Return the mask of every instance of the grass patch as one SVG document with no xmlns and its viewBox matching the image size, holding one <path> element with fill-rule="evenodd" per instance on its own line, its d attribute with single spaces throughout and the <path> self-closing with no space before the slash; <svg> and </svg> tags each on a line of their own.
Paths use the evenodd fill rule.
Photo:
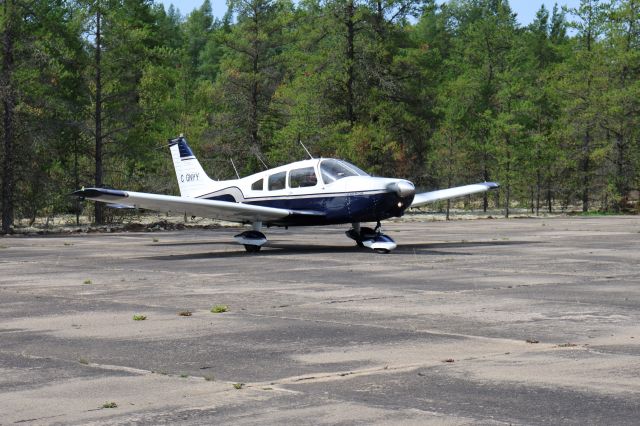
<svg viewBox="0 0 640 426">
<path fill-rule="evenodd" d="M 146 315 L 140 314 L 134 314 L 133 319 L 135 321 L 142 321 L 147 319 Z"/>
<path fill-rule="evenodd" d="M 80 363 L 84 365 L 88 365 L 89 364 L 88 360 L 84 358 L 80 358 L 79 360 L 79 364 Z"/>
<path fill-rule="evenodd" d="M 93 284 L 92 280 L 88 279 L 87 279 L 83 281 L 83 284 L 88 284 L 86 285 Z"/>
<path fill-rule="evenodd" d="M 560 344 L 556 346 L 560 348 L 572 347 L 576 347 L 577 345 L 578 344 L 570 343 L 563 343 L 565 344 Z"/>
<path fill-rule="evenodd" d="M 192 316 L 192 312 L 187 310 L 188 311 L 182 311 L 178 313 L 179 316 L 183 316 L 186 317 Z"/>
<path fill-rule="evenodd" d="M 234 383 L 233 386 L 235 389 L 239 390 L 243 388 L 244 387 L 244 383 Z"/>
<path fill-rule="evenodd" d="M 75 245 L 72 243 L 66 242 L 65 241 L 64 246 L 71 246 Z"/>
<path fill-rule="evenodd" d="M 9 247 L 5 245 L 0 245 L 0 249 L 8 249 Z"/>
<path fill-rule="evenodd" d="M 211 312 L 214 313 L 221 313 L 228 312 L 229 308 L 227 305 L 216 305 L 211 308 Z"/>
<path fill-rule="evenodd" d="M 214 381 L 215 379 L 213 375 L 205 375 L 204 378 L 205 381 Z"/>
<path fill-rule="evenodd" d="M 535 339 L 526 339 L 526 343 L 535 344 L 539 343 L 539 340 Z"/>
<path fill-rule="evenodd" d="M 154 238 L 151 240 L 155 243 L 159 242 L 159 239 L 154 237 Z"/>
<path fill-rule="evenodd" d="M 116 408 L 118 407 L 117 403 L 113 402 L 107 402 L 103 404 L 102 407 L 103 408 L 107 409 L 108 408 Z"/>
<path fill-rule="evenodd" d="M 190 376 L 187 374 L 182 374 L 181 373 L 180 378 L 187 378 Z"/>
</svg>

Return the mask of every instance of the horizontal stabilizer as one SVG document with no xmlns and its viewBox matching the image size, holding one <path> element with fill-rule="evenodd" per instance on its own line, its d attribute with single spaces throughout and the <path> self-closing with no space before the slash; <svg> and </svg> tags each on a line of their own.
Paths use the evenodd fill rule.
<svg viewBox="0 0 640 426">
<path fill-rule="evenodd" d="M 499 184 L 494 182 L 482 182 L 484 183 L 479 183 L 446 189 L 416 194 L 410 207 L 417 207 L 434 202 L 482 192 L 499 188 Z"/>
</svg>

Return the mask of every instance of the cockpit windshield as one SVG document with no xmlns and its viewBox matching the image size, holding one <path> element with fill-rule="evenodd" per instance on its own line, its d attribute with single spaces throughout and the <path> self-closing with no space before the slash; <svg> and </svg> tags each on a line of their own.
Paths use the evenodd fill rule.
<svg viewBox="0 0 640 426">
<path fill-rule="evenodd" d="M 349 163 L 339 160 L 330 159 L 321 161 L 320 168 L 322 178 L 325 184 L 329 184 L 346 177 L 353 176 L 369 176 L 368 174 L 357 167 Z"/>
</svg>

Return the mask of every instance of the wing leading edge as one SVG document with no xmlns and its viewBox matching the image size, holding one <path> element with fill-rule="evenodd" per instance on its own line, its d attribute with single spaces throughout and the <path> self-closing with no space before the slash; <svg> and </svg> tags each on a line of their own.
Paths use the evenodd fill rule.
<svg viewBox="0 0 640 426">
<path fill-rule="evenodd" d="M 112 203 L 131 208 L 140 208 L 165 212 L 170 212 L 230 221 L 243 223 L 264 222 L 276 221 L 293 215 L 316 216 L 322 213 L 309 211 L 299 211 L 223 201 L 136 192 L 97 188 L 88 188 L 76 191 L 72 195 L 99 202 Z"/>
<path fill-rule="evenodd" d="M 416 194 L 410 207 L 418 207 L 433 202 L 483 192 L 499 188 L 499 184 L 492 182 L 485 182 L 446 189 Z"/>
</svg>

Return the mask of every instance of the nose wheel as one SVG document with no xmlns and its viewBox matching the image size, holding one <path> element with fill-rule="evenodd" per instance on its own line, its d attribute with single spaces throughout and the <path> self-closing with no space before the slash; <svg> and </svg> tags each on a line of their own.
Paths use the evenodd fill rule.
<svg viewBox="0 0 640 426">
<path fill-rule="evenodd" d="M 366 227 L 360 227 L 360 223 L 354 223 L 352 228 L 344 233 L 355 241 L 358 247 L 364 247 L 371 248 L 375 253 L 386 254 L 397 247 L 397 246 L 394 240 L 381 232 L 381 224 L 378 220 L 376 227 L 373 229 Z"/>
</svg>

